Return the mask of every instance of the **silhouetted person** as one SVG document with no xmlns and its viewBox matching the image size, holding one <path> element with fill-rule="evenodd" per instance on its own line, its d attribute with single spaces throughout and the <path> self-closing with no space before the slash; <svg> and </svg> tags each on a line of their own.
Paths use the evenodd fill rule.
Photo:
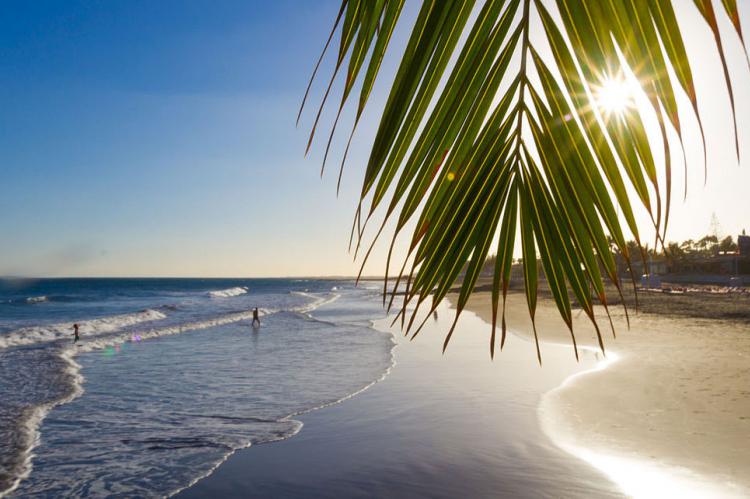
<svg viewBox="0 0 750 499">
<path fill-rule="evenodd" d="M 253 317 L 252 326 L 255 327 L 260 327 L 261 323 L 259 319 L 259 312 L 257 306 L 253 311 Z"/>
<path fill-rule="evenodd" d="M 78 342 L 80 338 L 79 333 L 79 326 L 77 323 L 73 325 L 74 333 L 73 331 L 74 338 L 73 342 L 74 344 Z"/>
</svg>

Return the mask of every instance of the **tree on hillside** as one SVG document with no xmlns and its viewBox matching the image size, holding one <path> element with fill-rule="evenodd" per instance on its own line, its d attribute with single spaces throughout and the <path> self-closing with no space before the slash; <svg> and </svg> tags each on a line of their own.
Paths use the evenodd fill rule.
<svg viewBox="0 0 750 499">
<path fill-rule="evenodd" d="M 338 32 L 335 68 L 311 129 L 308 150 L 336 77 L 341 74 L 341 93 L 323 161 L 324 168 L 339 119 L 350 101 L 354 122 L 338 172 L 342 171 L 349 147 L 397 29 L 409 35 L 386 100 L 372 145 L 352 230 L 355 254 L 364 253 L 363 265 L 388 220 L 395 219 L 390 249 L 403 234 L 409 250 L 389 297 L 392 304 L 398 288 L 406 292 L 400 303 L 401 326 L 415 335 L 466 267 L 457 303 L 456 321 L 464 308 L 490 248 L 498 248 L 493 283 L 493 322 L 489 353 L 494 354 L 496 322 L 501 321 L 501 348 L 506 334 L 504 307 L 514 250 L 518 238 L 524 262 L 539 259 L 560 314 L 572 333 L 571 295 L 600 332 L 594 314 L 595 301 L 607 308 L 604 280 L 609 280 L 621 294 L 617 267 L 607 239 L 608 235 L 628 264 L 639 254 L 626 244 L 628 231 L 639 246 L 643 240 L 634 213 L 644 208 L 660 243 L 667 229 L 672 191 L 672 135 L 684 139 L 678 100 L 688 101 L 703 135 L 693 71 L 674 7 L 696 9 L 715 44 L 715 53 L 724 73 L 708 75 L 727 92 L 733 110 L 734 98 L 724 46 L 744 45 L 736 0 L 701 0 L 672 2 L 668 0 L 487 0 L 423 1 L 414 18 L 402 19 L 404 0 L 343 0 L 321 60 Z M 529 312 L 533 322 L 537 301 L 537 267 L 527 264 L 523 275 Z M 657 123 L 661 140 L 657 157 L 643 122 L 648 118 Z M 735 30 L 719 32 L 719 6 Z M 447 347 L 454 327 L 444 339 Z M 373 232 L 364 247 L 359 244 Z M 636 107 L 636 98 L 647 104 Z"/>
</svg>

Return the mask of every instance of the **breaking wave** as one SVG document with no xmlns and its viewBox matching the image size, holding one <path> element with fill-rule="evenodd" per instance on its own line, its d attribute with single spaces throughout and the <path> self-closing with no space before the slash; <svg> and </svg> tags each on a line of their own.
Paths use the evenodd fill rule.
<svg viewBox="0 0 750 499">
<path fill-rule="evenodd" d="M 323 305 L 331 303 L 337 300 L 342 295 L 338 294 L 331 294 L 327 296 L 320 296 L 305 292 L 292 291 L 291 294 L 293 294 L 311 299 L 312 301 L 305 305 L 292 309 L 291 311 L 304 314 L 308 314 Z"/>
<path fill-rule="evenodd" d="M 212 291 L 208 292 L 209 296 L 216 298 L 221 298 L 232 297 L 242 295 L 248 292 L 248 287 L 233 287 L 228 289 Z"/>
<path fill-rule="evenodd" d="M 26 327 L 9 333 L 0 337 L 0 348 L 6 348 L 55 341 L 71 337 L 74 322 L 66 322 L 42 326 Z M 87 336 L 97 336 L 110 333 L 126 327 L 149 321 L 161 320 L 167 317 L 164 313 L 156 310 L 148 309 L 139 312 L 106 317 L 78 322 L 80 333 Z"/>
<path fill-rule="evenodd" d="M 199 321 L 185 323 L 158 328 L 129 330 L 126 332 L 110 334 L 93 340 L 88 340 L 80 345 L 77 351 L 82 353 L 97 350 L 127 342 L 140 341 L 165 336 L 169 336 L 186 332 L 204 329 L 253 319 L 253 311 L 236 312 L 213 318 Z M 260 317 L 279 312 L 279 310 L 271 309 L 259 309 Z"/>
<path fill-rule="evenodd" d="M 83 341 L 75 345 L 72 341 L 73 322 L 68 322 L 22 328 L 0 336 L 0 349 L 28 360 L 22 365 L 28 365 L 28 370 L 15 371 L 14 377 L 18 377 L 20 383 L 31 378 L 47 381 L 48 389 L 42 390 L 47 396 L 37 401 L 33 394 L 20 390 L 13 401 L 8 401 L 7 407 L 0 407 L 0 436 L 5 440 L 14 439 L 8 449 L 10 454 L 0 455 L 0 497 L 13 491 L 30 475 L 33 467 L 34 450 L 40 443 L 40 427 L 47 414 L 56 406 L 70 402 L 84 394 L 84 378 L 80 372 L 81 367 L 75 360 L 76 354 L 116 347 L 131 342 L 135 342 L 244 321 L 250 321 L 253 317 L 252 310 L 229 313 L 210 318 L 160 326 L 155 323 L 168 317 L 167 313 L 177 308 L 163 305 L 159 310 L 149 309 L 134 313 L 117 315 L 78 322 Z M 292 308 L 288 311 L 307 314 L 324 304 L 336 300 L 340 295 L 322 296 L 305 293 L 299 293 L 311 300 L 309 304 Z M 225 290 L 212 292 L 211 296 L 236 296 L 247 292 L 247 288 L 232 288 Z M 280 312 L 280 309 L 260 308 L 258 313 L 261 317 Z M 37 344 L 47 344 L 51 348 L 36 348 Z"/>
<path fill-rule="evenodd" d="M 0 375 L 6 377 L 8 386 L 19 386 L 19 390 L 0 405 L 0 440 L 8 443 L 0 454 L 0 498 L 14 490 L 22 493 L 26 479 L 30 477 L 40 445 L 46 450 L 47 441 L 41 442 L 40 428 L 47 415 L 54 407 L 71 402 L 84 394 L 85 381 L 76 358 L 77 354 L 95 351 L 119 351 L 137 342 L 244 321 L 250 322 L 253 317 L 252 309 L 235 307 L 235 302 L 228 300 L 221 307 L 217 301 L 211 305 L 212 317 L 196 315 L 190 309 L 191 302 L 156 306 L 134 313 L 115 315 L 78 322 L 83 342 L 72 344 L 73 322 L 62 322 L 13 330 L 0 336 L 0 350 L 4 350 L 0 362 Z M 279 308 L 258 308 L 261 317 L 284 311 L 308 316 L 317 308 L 337 300 L 342 296 L 337 293 L 324 291 L 318 293 L 285 291 L 306 298 L 305 303 L 287 298 L 271 304 Z M 282 421 L 269 421 L 278 438 L 286 438 L 300 430 L 301 423 L 282 417 Z M 249 291 L 246 286 L 213 291 L 200 290 L 199 295 L 205 298 L 224 298 L 243 295 Z M 237 446 L 233 443 L 227 452 L 232 453 Z M 356 394 L 362 388 L 358 384 Z M 263 434 L 262 441 L 269 435 Z"/>
</svg>

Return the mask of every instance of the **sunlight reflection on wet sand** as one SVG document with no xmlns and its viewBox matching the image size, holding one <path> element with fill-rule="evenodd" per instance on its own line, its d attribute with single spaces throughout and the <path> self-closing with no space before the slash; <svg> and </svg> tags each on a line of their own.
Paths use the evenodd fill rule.
<svg viewBox="0 0 750 499">
<path fill-rule="evenodd" d="M 559 393 L 571 385 L 579 378 L 605 369 L 620 358 L 617 354 L 610 351 L 607 357 L 600 360 L 593 368 L 569 376 L 560 386 L 544 395 L 539 407 L 539 418 L 542 427 L 552 441 L 565 451 L 587 462 L 603 472 L 629 496 L 637 498 L 662 498 L 666 497 L 697 498 L 712 497 L 739 498 L 748 496 L 748 492 L 738 485 L 731 482 L 712 479 L 694 472 L 684 467 L 673 466 L 644 458 L 630 457 L 616 455 L 608 450 L 587 448 L 575 443 L 574 438 L 563 426 L 559 420 L 560 414 L 555 405 Z M 566 345 L 557 345 L 561 348 L 570 348 Z M 597 349 L 586 348 L 592 351 Z"/>
</svg>

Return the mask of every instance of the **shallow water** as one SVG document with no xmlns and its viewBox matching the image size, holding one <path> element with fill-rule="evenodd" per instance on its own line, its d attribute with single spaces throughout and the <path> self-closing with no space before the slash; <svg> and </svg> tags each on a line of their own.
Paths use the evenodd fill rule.
<svg viewBox="0 0 750 499">
<path fill-rule="evenodd" d="M 504 351 L 490 362 L 488 348 L 489 326 L 469 312 L 460 321 L 445 355 L 441 353 L 443 339 L 452 321 L 452 311 L 442 304 L 436 321 L 431 320 L 413 343 L 383 321 L 377 326 L 394 334 L 399 346 L 394 350 L 395 364 L 388 377 L 346 402 L 297 417 L 305 426 L 289 440 L 244 449 L 235 454 L 211 476 L 180 494 L 181 499 L 208 497 L 248 497 L 322 498 L 331 497 L 420 497 L 443 498 L 468 497 L 623 497 L 617 486 L 595 468 L 558 448 L 543 432 L 537 414 L 541 397 L 574 373 L 593 367 L 599 360 L 595 353 L 582 352 L 581 362 L 577 364 L 571 348 L 542 344 L 543 368 L 537 364 L 534 344 L 514 336 L 509 337 Z M 314 312 L 321 319 L 330 311 L 337 313 L 338 301 Z"/>
<path fill-rule="evenodd" d="M 369 289 L 357 289 L 347 282 L 284 280 L 215 281 L 181 280 L 144 281 L 140 287 L 132 281 L 102 280 L 37 283 L 35 289 L 4 290 L 0 359 L 3 383 L 0 387 L 0 415 L 5 433 L 0 444 L 0 491 L 18 485 L 14 495 L 166 495 L 185 487 L 209 472 L 235 450 L 256 443 L 289 437 L 299 429 L 299 423 L 285 418 L 343 398 L 377 380 L 391 364 L 391 336 L 372 331 L 369 320 L 383 313 Z M 307 312 L 337 299 L 347 312 L 318 321 Z M 72 320 L 82 322 L 82 341 L 75 347 L 67 336 Z M 249 326 L 252 307 L 261 306 L 263 326 L 257 331 Z M 48 297 L 47 301 L 25 302 L 23 295 Z"/>
<path fill-rule="evenodd" d="M 430 321 L 414 344 L 387 326 L 377 289 L 354 288 L 351 282 L 288 280 L 153 280 L 143 281 L 39 282 L 34 289 L 5 291 L 0 329 L 0 392 L 4 434 L 0 446 L 0 485 L 17 486 L 12 496 L 165 496 L 181 491 L 184 496 L 244 497 L 251 491 L 258 496 L 303 497 L 359 496 L 420 497 L 592 497 L 619 496 L 618 488 L 590 466 L 557 448 L 542 431 L 536 414 L 542 396 L 572 374 L 596 365 L 597 357 L 587 353 L 578 364 L 569 348 L 543 345 L 544 367 L 538 367 L 533 344 L 511 336 L 503 353 L 488 361 L 488 325 L 466 312 L 445 355 L 439 353 L 452 317 L 447 305 L 440 305 L 438 321 Z M 82 322 L 82 342 L 74 347 L 68 334 L 73 320 Z M 249 326 L 254 306 L 261 307 L 263 326 L 257 331 Z M 47 296 L 46 301 L 26 301 L 23 296 Z"/>
</svg>

